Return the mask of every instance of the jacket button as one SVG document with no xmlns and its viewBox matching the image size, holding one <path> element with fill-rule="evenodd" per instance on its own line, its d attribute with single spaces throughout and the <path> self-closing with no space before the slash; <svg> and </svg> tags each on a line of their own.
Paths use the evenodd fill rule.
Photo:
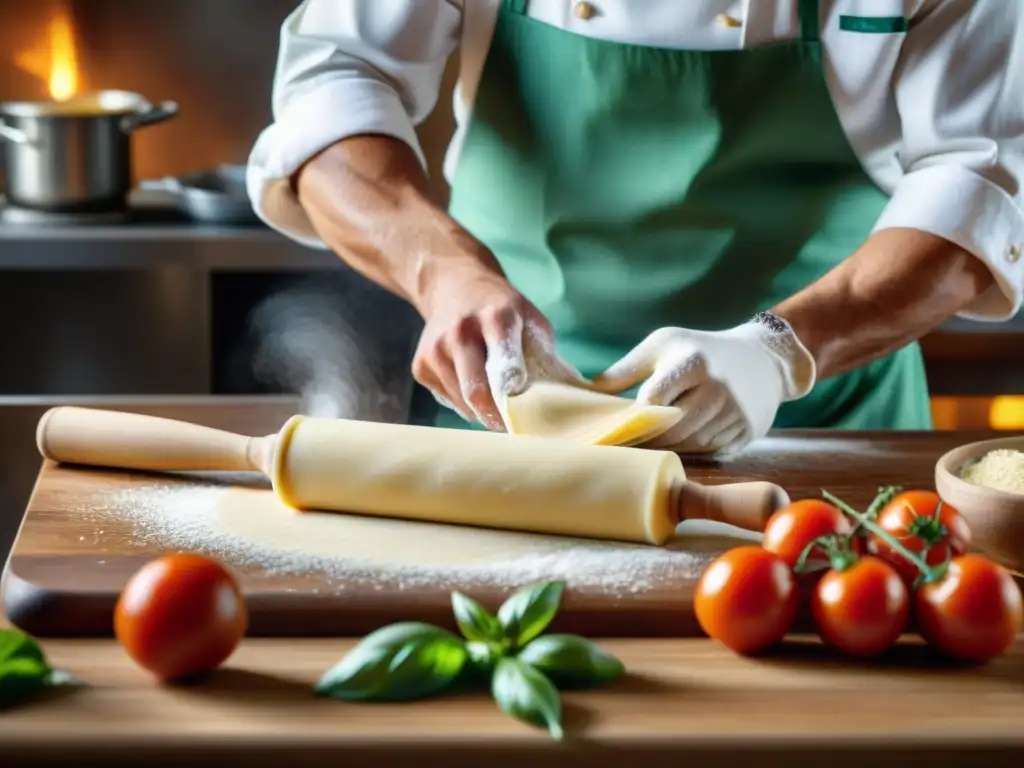
<svg viewBox="0 0 1024 768">
<path fill-rule="evenodd" d="M 590 2 L 576 2 L 573 12 L 576 17 L 582 20 L 588 20 L 596 14 L 596 9 Z"/>
<path fill-rule="evenodd" d="M 1006 252 L 1006 257 L 1009 262 L 1014 263 L 1018 262 L 1024 252 L 1024 246 L 1018 245 L 1011 245 Z"/>
</svg>

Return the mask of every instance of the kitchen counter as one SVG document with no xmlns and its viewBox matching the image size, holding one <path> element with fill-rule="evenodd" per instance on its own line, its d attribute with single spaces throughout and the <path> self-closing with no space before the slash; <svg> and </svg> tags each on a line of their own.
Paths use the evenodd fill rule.
<svg viewBox="0 0 1024 768">
<path fill-rule="evenodd" d="M 869 760 L 882 765 L 1019 765 L 1024 755 L 1024 646 L 980 670 L 922 669 L 914 647 L 876 666 L 838 663 L 814 645 L 790 644 L 778 655 L 757 661 L 739 658 L 705 640 L 619 640 L 602 643 L 623 660 L 630 674 L 605 690 L 564 695 L 566 740 L 560 744 L 500 713 L 485 694 L 460 695 L 401 705 L 351 704 L 313 698 L 310 686 L 353 645 L 350 640 L 249 640 L 208 683 L 185 688 L 159 688 L 111 642 L 88 640 L 45 643 L 54 663 L 78 671 L 92 686 L 0 715 L 0 764 L 24 765 L 24 760 L 113 765 L 159 765 L 213 758 L 252 765 L 345 766 L 559 766 L 625 765 L 631 768 L 646 766 L 774 765 L 865 766 Z"/>
<path fill-rule="evenodd" d="M 134 666 L 112 640 L 45 640 L 52 662 L 89 680 L 89 686 L 0 715 L 0 765 L 20 761 L 155 765 L 213 757 L 263 765 L 288 761 L 304 765 L 577 766 L 622 762 L 632 768 L 649 765 L 725 765 L 741 759 L 755 765 L 862 765 L 869 759 L 889 765 L 1017 765 L 1024 756 L 1024 642 L 984 668 L 961 668 L 931 660 L 923 648 L 909 641 L 882 662 L 844 663 L 812 641 L 793 642 L 759 660 L 739 658 L 708 640 L 609 640 L 601 643 L 624 660 L 629 676 L 604 690 L 565 694 L 567 740 L 561 744 L 499 713 L 485 694 L 455 696 L 402 705 L 358 705 L 315 699 L 309 686 L 353 645 L 349 639 L 250 639 L 207 683 L 180 688 L 160 688 Z M 797 497 L 822 486 L 861 504 L 882 483 L 931 486 L 934 461 L 949 447 L 983 435 L 940 433 L 777 433 L 745 456 L 701 468 L 702 476 L 774 479 Z M 211 402 L 129 403 L 132 408 L 255 433 L 277 429 L 285 403 L 255 403 L 247 410 Z"/>
<path fill-rule="evenodd" d="M 205 393 L 216 376 L 208 342 L 219 334 L 214 321 L 218 297 L 233 295 L 235 280 L 259 275 L 298 276 L 303 273 L 328 272 L 336 285 L 350 284 L 353 297 L 366 295 L 366 279 L 348 269 L 330 252 L 302 247 L 263 225 L 225 226 L 192 223 L 174 210 L 151 203 L 128 225 L 33 225 L 0 223 L 0 272 L 11 274 L 8 301 L 20 304 L 16 314 L 27 326 L 26 344 L 37 351 L 59 346 L 63 330 L 74 314 L 91 317 L 83 332 L 95 326 L 96 336 L 108 336 L 107 325 L 119 325 L 124 310 L 136 317 L 130 333 L 123 329 L 109 338 L 139 349 L 132 352 L 137 358 L 153 348 L 162 350 L 144 369 L 154 369 L 152 376 L 135 376 L 113 390 L 136 392 L 154 376 L 164 382 L 160 391 Z M 979 323 L 953 318 L 923 340 L 923 346 L 931 391 L 936 396 L 988 396 L 1024 393 L 1024 357 L 1020 353 L 1024 313 L 1005 323 Z M 104 360 L 96 369 L 105 372 L 116 366 L 115 360 L 126 353 L 89 341 L 97 348 L 75 345 L 86 358 Z M 43 391 L 28 373 L 1 387 L 9 391 Z M 18 340 L 6 340 L 7 357 L 20 357 Z M 106 322 L 110 306 L 126 307 Z M 163 364 L 165 354 L 176 358 Z"/>
<path fill-rule="evenodd" d="M 307 248 L 295 243 L 260 223 L 241 225 L 226 225 L 192 222 L 171 208 L 139 208 L 133 219 L 125 223 L 67 224 L 13 224 L 0 221 L 0 270 L 151 270 L 174 267 L 205 271 L 232 270 L 255 271 L 294 271 L 338 268 L 338 260 L 331 252 Z"/>
</svg>

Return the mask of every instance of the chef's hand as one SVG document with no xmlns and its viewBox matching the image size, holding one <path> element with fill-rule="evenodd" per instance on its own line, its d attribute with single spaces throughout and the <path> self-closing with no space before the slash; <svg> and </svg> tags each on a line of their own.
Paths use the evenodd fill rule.
<svg viewBox="0 0 1024 768">
<path fill-rule="evenodd" d="M 593 380 L 602 391 L 619 393 L 643 381 L 636 400 L 647 403 L 680 407 L 684 416 L 676 426 L 643 446 L 685 453 L 729 453 L 739 451 L 748 443 L 768 433 L 781 403 L 801 398 L 809 392 L 815 382 L 816 370 L 813 358 L 783 319 L 763 314 L 745 324 L 724 332 L 702 332 L 679 328 L 663 328 L 654 332 L 619 362 Z"/>
<path fill-rule="evenodd" d="M 555 354 L 553 333 L 549 322 L 538 309 L 509 284 L 502 274 L 485 269 L 449 275 L 432 294 L 429 308 L 425 313 L 425 327 L 413 360 L 413 373 L 417 381 L 432 392 L 439 403 L 454 410 L 469 421 L 478 421 L 491 430 L 504 430 L 504 401 L 525 389 L 529 381 L 538 379 L 583 383 L 581 375 Z"/>
</svg>

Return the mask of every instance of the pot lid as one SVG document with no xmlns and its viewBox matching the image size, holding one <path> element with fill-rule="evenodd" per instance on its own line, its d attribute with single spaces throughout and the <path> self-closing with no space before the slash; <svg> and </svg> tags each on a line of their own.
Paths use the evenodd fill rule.
<svg viewBox="0 0 1024 768">
<path fill-rule="evenodd" d="M 45 100 L 36 101 L 0 102 L 0 115 L 15 117 L 59 116 L 72 117 L 79 116 L 83 117 L 108 115 L 113 116 L 123 116 L 148 110 L 151 106 L 149 101 L 139 94 L 127 91 L 113 90 L 105 90 L 96 92 L 80 94 L 63 101 Z"/>
</svg>

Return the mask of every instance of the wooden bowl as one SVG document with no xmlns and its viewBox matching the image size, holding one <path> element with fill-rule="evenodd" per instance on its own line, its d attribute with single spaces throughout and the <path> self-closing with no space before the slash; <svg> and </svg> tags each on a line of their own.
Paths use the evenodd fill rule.
<svg viewBox="0 0 1024 768">
<path fill-rule="evenodd" d="M 972 531 L 972 550 L 985 555 L 1014 571 L 1018 577 L 1024 570 L 1024 494 L 1010 493 L 980 486 L 961 479 L 960 474 L 965 466 L 980 459 L 990 451 L 1000 449 L 1024 450 L 1024 436 L 1016 436 L 972 443 L 955 448 L 941 457 L 936 464 L 935 477 L 936 490 L 943 502 L 955 507 L 966 519 Z"/>
</svg>

